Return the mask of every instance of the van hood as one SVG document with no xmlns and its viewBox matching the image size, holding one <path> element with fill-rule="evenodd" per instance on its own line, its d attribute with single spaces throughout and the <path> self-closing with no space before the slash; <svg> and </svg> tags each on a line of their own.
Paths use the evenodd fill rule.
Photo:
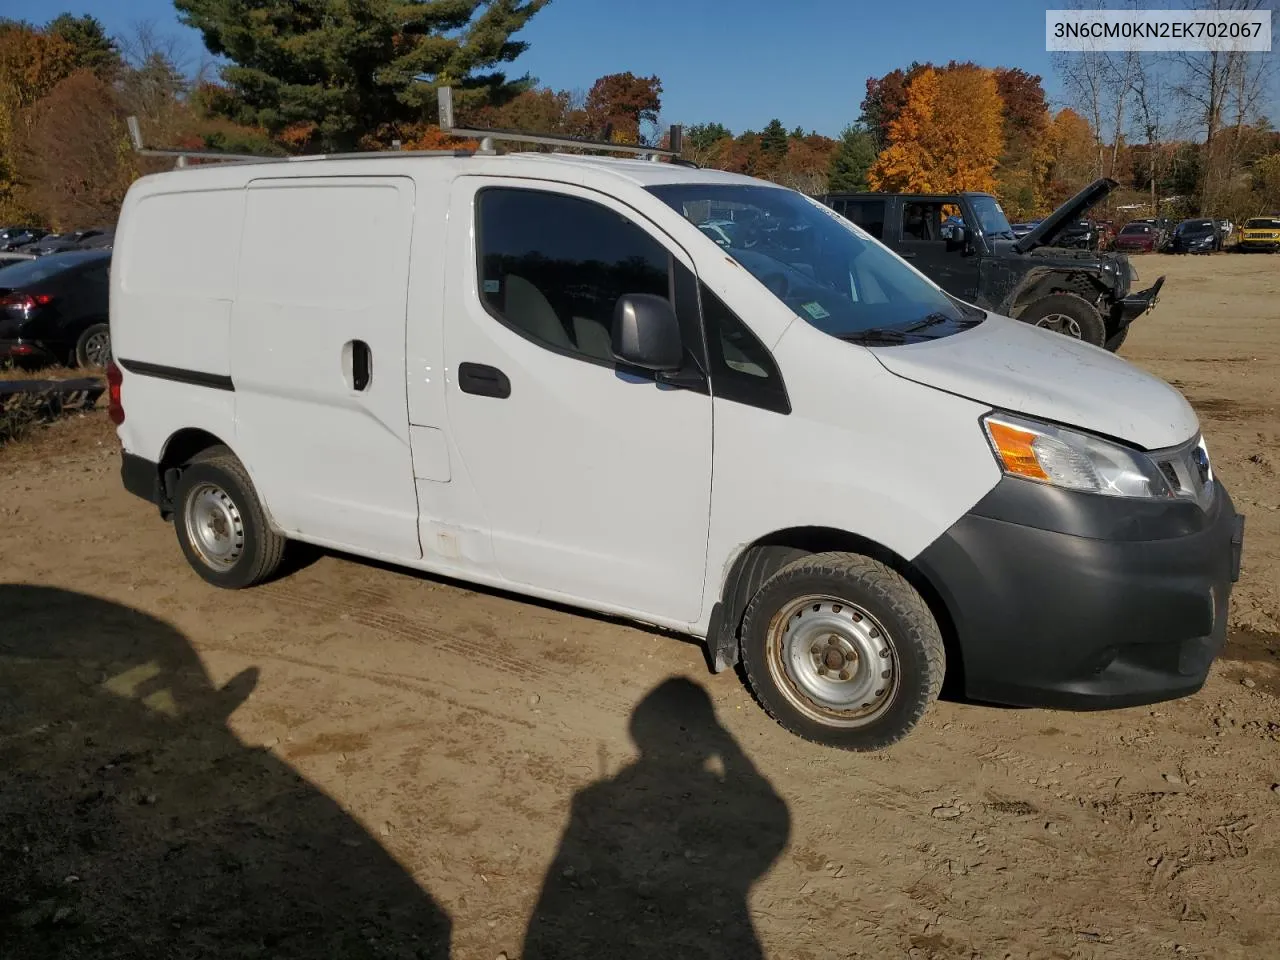
<svg viewBox="0 0 1280 960">
<path fill-rule="evenodd" d="M 1031 231 L 1015 242 L 1015 250 L 1024 254 L 1039 246 L 1052 246 L 1067 226 L 1083 218 L 1084 213 L 1099 202 L 1118 186 L 1118 182 L 1109 178 L 1099 178 L 1088 185 L 1045 218 Z"/>
<path fill-rule="evenodd" d="M 869 348 L 885 369 L 899 377 L 996 407 L 1109 436 L 1151 450 L 1177 445 L 1193 437 L 1199 429 L 1198 416 L 1182 394 L 1169 384 L 1105 350 L 1058 333 L 989 313 L 987 319 L 971 330 L 923 343 Z"/>
</svg>

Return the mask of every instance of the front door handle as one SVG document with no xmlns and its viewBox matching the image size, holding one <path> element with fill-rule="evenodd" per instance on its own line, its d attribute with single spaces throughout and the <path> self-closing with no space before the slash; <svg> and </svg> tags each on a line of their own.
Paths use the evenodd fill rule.
<svg viewBox="0 0 1280 960">
<path fill-rule="evenodd" d="M 508 398 L 511 394 L 511 386 L 508 377 L 500 370 L 492 366 L 467 362 L 462 362 L 458 368 L 458 383 L 461 390 L 466 393 L 503 399 Z"/>
<path fill-rule="evenodd" d="M 899 256 L 905 259 L 912 259 L 917 257 L 917 253 L 913 251 L 900 251 Z"/>
</svg>

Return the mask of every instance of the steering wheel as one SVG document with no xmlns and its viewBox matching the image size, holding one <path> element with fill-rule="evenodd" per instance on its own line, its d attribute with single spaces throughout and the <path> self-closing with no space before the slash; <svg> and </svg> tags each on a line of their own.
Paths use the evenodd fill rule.
<svg viewBox="0 0 1280 960">
<path fill-rule="evenodd" d="M 760 279 L 765 286 L 780 299 L 786 300 L 791 292 L 791 285 L 789 280 L 784 273 L 778 271 L 763 275 Z"/>
</svg>

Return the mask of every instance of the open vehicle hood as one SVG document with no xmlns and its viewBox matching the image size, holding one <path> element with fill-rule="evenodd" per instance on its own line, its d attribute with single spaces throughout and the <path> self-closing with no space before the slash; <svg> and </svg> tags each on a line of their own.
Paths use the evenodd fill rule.
<svg viewBox="0 0 1280 960">
<path fill-rule="evenodd" d="M 894 375 L 1001 409 L 1048 420 L 1122 440 L 1149 450 L 1172 446 L 1190 439 L 1200 427 L 1196 413 L 1177 389 L 1106 350 L 1018 321 L 990 314 L 986 320 L 971 330 L 924 343 L 869 348 L 882 365 Z"/>
<path fill-rule="evenodd" d="M 1118 182 L 1109 178 L 1098 178 L 1054 211 L 1031 231 L 1015 243 L 1015 249 L 1020 253 L 1026 253 L 1040 246 L 1051 246 L 1065 227 L 1083 218 L 1084 213 L 1099 202 L 1118 186 Z"/>
</svg>

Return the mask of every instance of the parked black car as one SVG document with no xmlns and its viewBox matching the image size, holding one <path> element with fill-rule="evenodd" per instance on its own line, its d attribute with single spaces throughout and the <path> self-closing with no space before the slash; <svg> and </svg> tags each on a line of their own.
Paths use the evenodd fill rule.
<svg viewBox="0 0 1280 960">
<path fill-rule="evenodd" d="M 21 250 L 40 256 L 45 256 L 51 254 L 79 250 L 81 246 L 69 235 L 53 233 L 45 236 L 25 246 Z"/>
<path fill-rule="evenodd" d="M 1149 288 L 1135 292 L 1132 288 L 1138 276 L 1127 257 L 1118 253 L 1063 248 L 1058 241 L 1062 231 L 1119 185 L 1106 177 L 1095 181 L 1052 213 L 1021 238 L 1016 238 L 996 198 L 988 193 L 921 194 L 855 193 L 830 194 L 817 198 L 876 237 L 957 298 L 995 312 L 1056 331 L 1115 351 L 1124 340 L 1130 324 L 1155 304 L 1165 278 L 1161 277 Z M 945 224 L 947 217 L 959 214 L 963 225 Z"/>
<path fill-rule="evenodd" d="M 74 366 L 100 366 L 110 359 L 110 337 L 108 323 L 109 251 L 90 250 L 55 253 L 0 269 L 0 361 L 8 359 L 26 366 L 59 362 Z"/>
<path fill-rule="evenodd" d="M 1222 231 L 1217 220 L 1201 218 L 1184 220 L 1177 225 L 1166 249 L 1172 253 L 1211 253 L 1221 250 L 1223 245 Z"/>
<path fill-rule="evenodd" d="M 41 239 L 47 235 L 48 231 L 34 227 L 9 227 L 0 230 L 0 251 L 6 252 L 19 250 Z"/>
</svg>

